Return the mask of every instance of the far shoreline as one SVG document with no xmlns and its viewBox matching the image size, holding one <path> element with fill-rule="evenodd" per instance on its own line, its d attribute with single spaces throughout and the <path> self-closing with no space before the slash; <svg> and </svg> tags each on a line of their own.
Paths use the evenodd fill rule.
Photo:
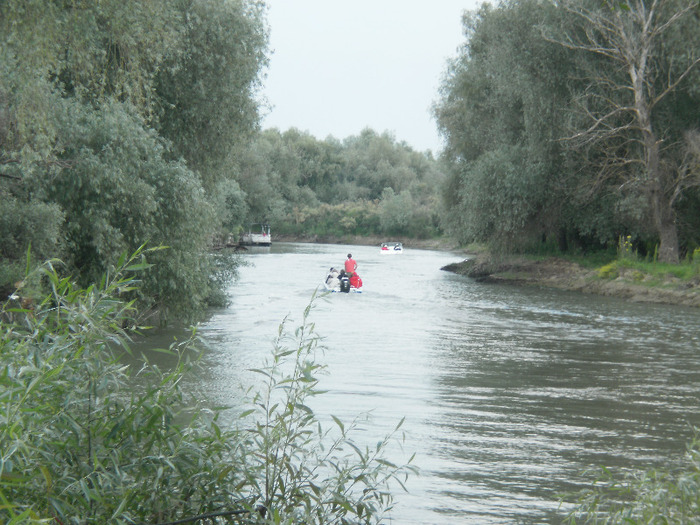
<svg viewBox="0 0 700 525">
<path fill-rule="evenodd" d="M 569 291 L 620 298 L 635 302 L 700 307 L 700 278 L 687 282 L 668 276 L 661 284 L 649 285 L 627 272 L 623 272 L 614 279 L 601 278 L 596 269 L 585 268 L 579 264 L 560 257 L 531 260 L 526 257 L 514 256 L 493 257 L 485 253 L 473 254 L 449 239 L 444 238 L 430 239 L 416 239 L 399 236 L 394 237 L 309 235 L 279 235 L 274 238 L 278 242 L 291 242 L 370 246 L 380 246 L 382 242 L 401 242 L 406 248 L 455 252 L 456 259 L 462 254 L 462 260 L 445 266 L 442 270 L 469 277 L 486 284 L 491 283 L 548 287 Z"/>
<path fill-rule="evenodd" d="M 282 235 L 273 235 L 273 242 L 291 242 L 325 244 L 351 245 L 366 246 L 375 246 L 379 247 L 383 242 L 401 242 L 405 248 L 432 250 L 453 251 L 461 251 L 466 254 L 455 242 L 445 238 L 423 239 L 418 239 L 401 236 L 387 236 L 383 237 L 375 236 L 368 236 L 346 235 L 342 236 L 326 235 Z"/>
</svg>

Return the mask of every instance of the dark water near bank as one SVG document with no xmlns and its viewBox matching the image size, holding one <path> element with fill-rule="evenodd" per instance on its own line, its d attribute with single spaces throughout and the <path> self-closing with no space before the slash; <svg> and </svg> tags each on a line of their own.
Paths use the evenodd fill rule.
<svg viewBox="0 0 700 525">
<path fill-rule="evenodd" d="M 243 255 L 246 265 L 232 288 L 232 307 L 214 313 L 199 331 L 209 344 L 200 386 L 211 395 L 212 402 L 236 404 L 240 384 L 250 384 L 255 378 L 246 369 L 260 366 L 269 355 L 280 321 L 289 315 L 289 327 L 295 327 L 330 265 L 340 266 L 349 250 L 353 253 L 365 285 L 363 294 L 333 294 L 316 302 L 310 317 L 323 339 L 329 374 L 320 385 L 329 392 L 313 402 L 322 418 L 331 413 L 347 423 L 361 412 L 371 412 L 370 422 L 362 425 L 357 441 L 374 443 L 406 416 L 404 451 L 394 450 L 398 462 L 414 453 L 422 473 L 409 479 L 407 495 L 398 490 L 393 524 L 468 523 L 559 523 L 570 506 L 559 501 L 562 494 L 585 486 L 584 470 L 602 465 L 628 469 L 658 467 L 680 458 L 700 419 L 700 310 L 628 303 L 620 300 L 544 289 L 481 284 L 439 269 L 462 258 L 454 253 L 410 250 L 399 256 L 381 256 L 377 247 L 300 244 L 278 244 Z"/>
</svg>

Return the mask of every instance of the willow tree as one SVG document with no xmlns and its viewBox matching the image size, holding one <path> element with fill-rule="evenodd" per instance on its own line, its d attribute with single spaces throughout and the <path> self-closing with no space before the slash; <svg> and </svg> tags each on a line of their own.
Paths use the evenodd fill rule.
<svg viewBox="0 0 700 525">
<path fill-rule="evenodd" d="M 700 44 L 698 22 L 698 2 L 694 0 L 631 0 L 625 3 L 592 2 L 590 9 L 577 0 L 564 3 L 565 10 L 573 16 L 574 24 L 564 31 L 564 36 L 553 40 L 571 49 L 594 54 L 601 59 L 588 77 L 588 86 L 578 100 L 584 124 L 568 138 L 578 146 L 593 144 L 601 145 L 603 153 L 598 182 L 615 178 L 622 188 L 641 193 L 645 198 L 659 244 L 659 261 L 677 262 L 679 258 L 679 243 L 675 205 L 688 187 L 696 183 L 679 160 L 679 150 L 688 149 L 682 138 L 683 133 L 693 129 L 683 129 L 684 119 L 678 112 L 679 92 L 688 88 L 688 78 L 700 64 Z"/>
<path fill-rule="evenodd" d="M 0 221 L 0 286 L 20 280 L 16 268 L 31 244 L 44 257 L 60 256 L 83 285 L 105 273 L 120 252 L 133 251 L 144 243 L 169 245 L 170 249 L 145 280 L 144 297 L 184 312 L 194 312 L 218 286 L 211 282 L 213 263 L 207 248 L 219 225 L 236 221 L 242 193 L 221 174 L 231 177 L 235 167 L 234 153 L 256 129 L 258 118 L 256 92 L 267 46 L 262 3 L 255 0 L 155 0 L 151 1 L 121 0 L 50 2 L 43 0 L 0 0 L 0 215 L 12 217 Z"/>
<path fill-rule="evenodd" d="M 463 21 L 466 42 L 450 65 L 441 87 L 441 99 L 434 109 L 440 130 L 446 140 L 446 158 L 450 161 L 451 171 L 445 194 L 451 233 L 462 242 L 487 242 L 498 248 L 514 250 L 539 242 L 543 236 L 559 236 L 567 221 L 567 200 L 562 194 L 561 174 L 566 172 L 561 146 L 557 140 L 562 129 L 568 95 L 567 80 L 570 63 L 567 50 L 542 39 L 540 26 L 551 23 L 558 13 L 551 4 L 534 0 L 516 0 L 493 7 L 485 3 L 478 11 L 465 14 Z"/>
<path fill-rule="evenodd" d="M 186 160 L 189 167 L 198 173 L 208 191 L 215 194 L 222 191 L 219 182 L 227 183 L 236 169 L 235 158 L 248 144 L 259 128 L 259 113 L 257 93 L 261 86 L 261 68 L 266 65 L 267 35 L 264 19 L 264 3 L 258 0 L 175 0 L 170 3 L 179 21 L 180 41 L 165 57 L 156 77 L 155 88 L 160 109 L 157 127 L 159 133 L 174 144 L 174 150 Z"/>
</svg>

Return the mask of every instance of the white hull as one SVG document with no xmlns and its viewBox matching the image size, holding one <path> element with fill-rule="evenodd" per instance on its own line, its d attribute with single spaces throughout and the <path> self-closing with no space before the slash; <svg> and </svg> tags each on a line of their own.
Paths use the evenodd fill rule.
<svg viewBox="0 0 700 525">
<path fill-rule="evenodd" d="M 333 293 L 341 293 L 341 291 L 339 287 L 332 287 L 328 285 L 323 280 L 322 285 L 325 291 Z M 356 288 L 351 286 L 349 290 L 349 293 L 362 293 L 362 288 Z"/>
<path fill-rule="evenodd" d="M 263 234 L 258 234 L 246 233 L 241 236 L 240 244 L 244 245 L 257 246 L 271 246 L 271 235 Z"/>
<path fill-rule="evenodd" d="M 260 224 L 258 225 L 251 225 L 247 233 L 242 234 L 240 240 L 239 244 L 245 246 L 271 246 L 271 239 L 270 226 L 266 224 Z"/>
</svg>

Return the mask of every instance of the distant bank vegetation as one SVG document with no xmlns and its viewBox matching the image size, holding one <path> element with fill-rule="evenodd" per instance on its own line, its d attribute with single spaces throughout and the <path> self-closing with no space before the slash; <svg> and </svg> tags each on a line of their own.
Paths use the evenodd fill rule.
<svg viewBox="0 0 700 525">
<path fill-rule="evenodd" d="M 379 134 L 369 129 L 341 141 L 332 137 L 322 140 L 294 129 L 283 132 L 273 129 L 262 132 L 243 157 L 239 182 L 247 216 L 264 218 L 275 226 L 275 231 L 284 234 L 325 235 L 401 235 L 428 239 L 441 234 L 441 189 L 446 177 L 445 172 L 429 152 L 417 152 L 387 133 Z"/>
</svg>

